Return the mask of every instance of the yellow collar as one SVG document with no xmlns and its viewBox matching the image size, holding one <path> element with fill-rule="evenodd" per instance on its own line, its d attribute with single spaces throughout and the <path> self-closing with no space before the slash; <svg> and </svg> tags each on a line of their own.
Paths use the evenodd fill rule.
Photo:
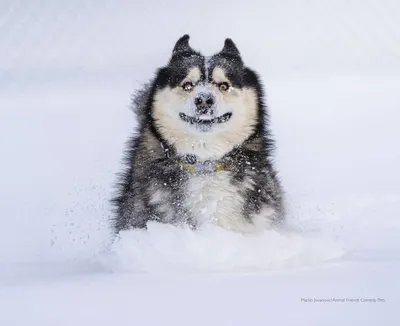
<svg viewBox="0 0 400 326">
<path fill-rule="evenodd" d="M 225 169 L 225 165 L 224 163 L 216 162 L 217 163 L 212 162 L 208 162 L 191 164 L 187 164 L 180 161 L 176 161 L 177 163 L 182 169 L 187 171 L 193 174 L 203 174 L 221 171 Z"/>
</svg>

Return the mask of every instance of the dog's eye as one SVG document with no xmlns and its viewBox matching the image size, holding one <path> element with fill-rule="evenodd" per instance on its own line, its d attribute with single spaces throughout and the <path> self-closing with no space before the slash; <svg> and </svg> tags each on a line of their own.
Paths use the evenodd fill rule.
<svg viewBox="0 0 400 326">
<path fill-rule="evenodd" d="M 223 82 L 218 85 L 220 90 L 220 91 L 224 92 L 229 90 L 231 86 L 226 82 Z"/>
<path fill-rule="evenodd" d="M 194 86 L 192 82 L 188 81 L 186 82 L 182 85 L 183 90 L 188 92 L 192 90 Z"/>
</svg>

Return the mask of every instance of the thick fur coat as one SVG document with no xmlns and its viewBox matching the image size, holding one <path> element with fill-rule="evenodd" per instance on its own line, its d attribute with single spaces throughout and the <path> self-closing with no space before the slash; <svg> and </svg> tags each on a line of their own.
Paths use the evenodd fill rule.
<svg viewBox="0 0 400 326">
<path fill-rule="evenodd" d="M 263 89 L 258 75 L 244 65 L 239 52 L 232 40 L 227 39 L 221 52 L 207 58 L 189 46 L 189 36 L 185 35 L 176 43 L 169 63 L 158 70 L 154 79 L 135 95 L 132 105 L 139 120 L 138 132 L 128 141 L 125 157 L 126 170 L 121 174 L 116 197 L 112 200 L 115 207 L 114 228 L 116 232 L 131 228 L 145 228 L 148 221 L 157 221 L 176 225 L 187 224 L 195 229 L 207 223 L 212 223 L 230 230 L 245 232 L 254 232 L 269 228 L 282 221 L 284 214 L 282 189 L 271 161 L 273 143 L 268 127 L 268 113 L 264 101 Z"/>
</svg>

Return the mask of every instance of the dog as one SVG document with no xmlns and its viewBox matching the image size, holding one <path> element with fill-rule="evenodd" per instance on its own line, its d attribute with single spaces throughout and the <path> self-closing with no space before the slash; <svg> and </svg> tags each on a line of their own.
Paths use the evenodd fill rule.
<svg viewBox="0 0 400 326">
<path fill-rule="evenodd" d="M 274 143 L 268 128 L 268 114 L 264 99 L 263 88 L 257 73 L 245 66 L 238 49 L 231 39 L 226 39 L 222 51 L 208 58 L 189 46 L 189 35 L 184 35 L 176 42 L 169 63 L 157 71 L 154 79 L 133 96 L 133 109 L 139 121 L 137 132 L 128 142 L 125 157 L 126 167 L 117 184 L 117 193 L 112 202 L 115 208 L 113 224 L 115 232 L 133 228 L 146 228 L 147 222 L 154 221 L 176 225 L 187 225 L 195 229 L 207 224 L 214 224 L 229 230 L 247 233 L 265 230 L 280 224 L 284 219 L 283 191 L 272 161 Z"/>
</svg>

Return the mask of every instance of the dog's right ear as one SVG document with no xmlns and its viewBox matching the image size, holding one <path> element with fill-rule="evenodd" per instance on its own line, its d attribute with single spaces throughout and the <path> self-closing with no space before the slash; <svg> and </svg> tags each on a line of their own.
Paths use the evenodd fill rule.
<svg viewBox="0 0 400 326">
<path fill-rule="evenodd" d="M 180 38 L 176 43 L 174 47 L 173 52 L 172 54 L 174 55 L 180 52 L 191 52 L 194 50 L 190 47 L 189 42 L 189 38 L 190 38 L 188 34 L 186 34 Z"/>
</svg>

